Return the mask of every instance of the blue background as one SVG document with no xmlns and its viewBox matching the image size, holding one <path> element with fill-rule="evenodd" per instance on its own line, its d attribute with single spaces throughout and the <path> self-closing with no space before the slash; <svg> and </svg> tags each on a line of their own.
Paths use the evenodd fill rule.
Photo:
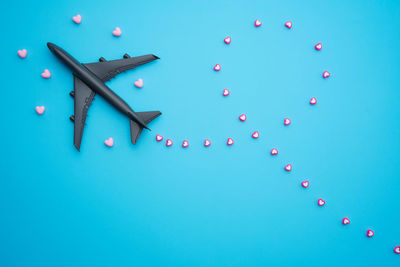
<svg viewBox="0 0 400 267">
<path fill-rule="evenodd" d="M 399 52 L 400 2 L 396 1 L 132 1 L 23 1 L 3 4 L 2 17 L 1 110 L 0 211 L 0 266 L 391 266 L 400 266 L 400 256 L 392 252 L 400 242 L 399 202 L 400 188 Z M 52 41 L 65 49 L 82 62 L 96 62 L 100 56 L 118 60 L 126 52 L 132 56 L 153 53 L 162 59 L 121 75 L 107 83 L 137 111 L 161 110 L 163 115 L 151 123 L 152 132 L 144 131 L 135 147 L 130 142 L 129 121 L 98 95 L 90 108 L 80 154 L 73 147 L 73 125 L 68 118 L 73 112 L 73 101 L 68 94 L 73 88 L 71 72 L 48 51 L 46 41 Z M 157 133 L 176 142 L 170 148 L 154 140 Z M 33 109 L 38 105 L 46 105 L 45 115 L 39 117 Z M 28 49 L 28 57 L 23 60 L 17 57 L 17 49 Z M 48 81 L 39 75 L 46 67 L 53 75 Z M 144 79 L 144 88 L 136 89 L 132 83 L 139 78 Z M 82 14 L 82 23 L 76 26 L 71 19 L 76 14 Z M 117 39 L 110 33 L 118 25 L 123 35 Z M 107 148 L 103 140 L 114 137 L 115 147 Z M 328 203 L 322 208 L 315 204 L 320 196 Z M 282 126 L 284 116 L 293 119 L 289 127 Z M 308 178 L 311 186 L 304 190 L 299 183 Z M 324 69 L 333 73 L 329 79 L 320 78 Z M 186 150 L 180 146 L 184 138 L 190 141 L 190 147 Z M 368 227 L 376 231 L 373 238 L 365 237 Z M 275 146 L 280 151 L 277 157 L 270 156 L 269 152 Z M 288 162 L 294 166 L 290 174 L 282 169 Z M 255 129 L 262 135 L 257 141 L 250 137 Z M 237 119 L 243 112 L 249 117 L 244 124 Z M 212 141 L 211 148 L 202 147 L 205 137 Z M 350 217 L 351 225 L 342 226 L 341 218 Z M 322 42 L 323 50 L 319 52 L 313 49 L 316 42 Z M 221 96 L 224 87 L 232 91 L 228 98 Z M 283 26 L 288 19 L 294 22 L 290 31 Z M 233 38 L 229 47 L 222 42 L 227 35 Z M 228 136 L 236 141 L 230 148 L 225 144 Z M 255 18 L 264 22 L 260 28 L 253 27 Z M 219 73 L 211 70 L 217 62 L 223 69 Z M 312 107 L 308 102 L 314 95 L 319 103 Z"/>
</svg>

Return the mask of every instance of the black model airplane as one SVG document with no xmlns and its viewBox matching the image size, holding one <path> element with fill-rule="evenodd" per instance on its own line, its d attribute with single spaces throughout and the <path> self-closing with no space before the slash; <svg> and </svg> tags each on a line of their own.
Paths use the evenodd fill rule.
<svg viewBox="0 0 400 267">
<path fill-rule="evenodd" d="M 63 49 L 52 43 L 47 43 L 48 48 L 66 65 L 72 70 L 74 77 L 74 90 L 70 94 L 74 99 L 74 115 L 70 117 L 74 124 L 74 145 L 79 151 L 88 109 L 96 93 L 102 96 L 111 104 L 130 119 L 131 135 L 131 142 L 135 144 L 143 128 L 150 130 L 146 125 L 161 114 L 161 111 L 138 112 L 134 112 L 125 101 L 104 84 L 104 83 L 120 73 L 160 58 L 154 55 L 147 55 L 135 57 L 131 57 L 126 54 L 122 57 L 125 59 L 108 61 L 101 57 L 98 62 L 85 64 L 81 64 Z"/>
</svg>

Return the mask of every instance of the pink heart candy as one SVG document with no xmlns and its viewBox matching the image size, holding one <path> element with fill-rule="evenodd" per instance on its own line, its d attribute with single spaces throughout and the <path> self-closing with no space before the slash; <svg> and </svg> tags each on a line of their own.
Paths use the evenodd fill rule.
<svg viewBox="0 0 400 267">
<path fill-rule="evenodd" d="M 321 43 L 317 43 L 315 46 L 315 49 L 319 51 L 322 49 L 322 44 Z"/>
<path fill-rule="evenodd" d="M 45 69 L 41 75 L 43 78 L 48 79 L 51 77 L 51 74 L 49 70 L 47 69 Z"/>
<path fill-rule="evenodd" d="M 221 70 L 221 66 L 218 64 L 217 63 L 214 67 L 215 72 L 216 71 L 220 71 Z"/>
<path fill-rule="evenodd" d="M 106 139 L 104 143 L 105 143 L 106 146 L 111 147 L 113 146 L 114 142 L 113 138 L 109 137 L 111 138 Z"/>
<path fill-rule="evenodd" d="M 205 147 L 209 147 L 211 144 L 210 140 L 206 139 L 205 138 L 204 145 Z"/>
<path fill-rule="evenodd" d="M 396 254 L 400 254 L 400 246 L 396 246 L 394 249 L 394 251 Z"/>
<path fill-rule="evenodd" d="M 231 92 L 227 89 L 224 89 L 223 92 L 223 96 L 228 96 L 230 93 Z"/>
<path fill-rule="evenodd" d="M 304 181 L 302 182 L 301 183 L 302 187 L 307 188 L 308 188 L 309 184 L 309 181 Z"/>
<path fill-rule="evenodd" d="M 158 134 L 156 136 L 156 141 L 160 142 L 161 141 L 163 140 L 163 136 L 162 136 Z"/>
<path fill-rule="evenodd" d="M 290 172 L 292 169 L 292 165 L 291 164 L 287 164 L 284 168 L 286 171 Z"/>
<path fill-rule="evenodd" d="M 37 114 L 42 115 L 44 113 L 45 109 L 45 107 L 43 106 L 36 106 L 35 109 L 37 113 Z"/>
<path fill-rule="evenodd" d="M 226 44 L 230 44 L 231 42 L 231 36 L 230 38 L 229 36 L 225 38 L 224 41 Z"/>
<path fill-rule="evenodd" d="M 239 116 L 239 120 L 243 122 L 246 121 L 247 118 L 245 114 L 243 114 Z"/>
<path fill-rule="evenodd" d="M 255 27 L 260 27 L 262 25 L 261 21 L 259 21 L 258 19 L 254 21 L 256 22 L 254 23 Z"/>
<path fill-rule="evenodd" d="M 229 146 L 234 144 L 234 140 L 232 138 L 228 138 L 227 142 L 227 146 L 228 144 Z"/>
<path fill-rule="evenodd" d="M 285 26 L 289 29 L 293 28 L 292 27 L 292 22 L 291 21 L 287 21 L 285 24 Z"/>
<path fill-rule="evenodd" d="M 80 24 L 81 22 L 81 15 L 78 14 L 78 15 L 72 17 L 73 22 L 77 23 L 75 24 Z"/>
<path fill-rule="evenodd" d="M 324 206 L 326 202 L 322 199 L 318 199 L 318 205 L 320 206 Z"/>
<path fill-rule="evenodd" d="M 118 27 L 116 27 L 112 33 L 113 35 L 119 37 L 122 33 L 121 29 Z"/>
<path fill-rule="evenodd" d="M 185 148 L 189 146 L 189 144 L 187 140 L 184 140 L 182 144 L 182 147 Z"/>
<path fill-rule="evenodd" d="M 173 145 L 173 143 L 171 139 L 167 139 L 166 144 L 167 148 L 168 147 Z"/>
<path fill-rule="evenodd" d="M 327 71 L 324 71 L 322 75 L 324 77 L 322 78 L 326 78 L 330 77 L 331 74 Z"/>
<path fill-rule="evenodd" d="M 134 82 L 134 85 L 138 88 L 142 88 L 143 86 L 143 81 L 140 77 L 138 80 Z"/>
<path fill-rule="evenodd" d="M 291 124 L 291 120 L 289 118 L 285 118 L 284 121 L 284 125 L 287 126 Z"/>
<path fill-rule="evenodd" d="M 273 148 L 270 153 L 272 155 L 278 155 L 278 150 L 275 148 Z"/>
<path fill-rule="evenodd" d="M 342 219 L 342 224 L 345 225 L 349 224 L 350 222 L 350 220 L 346 217 Z"/>
<path fill-rule="evenodd" d="M 368 238 L 369 237 L 373 237 L 374 235 L 374 231 L 370 229 L 368 229 L 366 234 Z"/>
<path fill-rule="evenodd" d="M 312 97 L 309 103 L 312 105 L 315 105 L 317 102 L 316 98 L 314 97 Z"/>
<path fill-rule="evenodd" d="M 252 135 L 253 138 L 255 139 L 259 138 L 259 132 L 257 131 L 255 131 Z"/>
<path fill-rule="evenodd" d="M 25 49 L 21 49 L 23 50 L 18 50 L 17 53 L 20 58 L 25 58 L 27 55 L 27 50 Z"/>
</svg>

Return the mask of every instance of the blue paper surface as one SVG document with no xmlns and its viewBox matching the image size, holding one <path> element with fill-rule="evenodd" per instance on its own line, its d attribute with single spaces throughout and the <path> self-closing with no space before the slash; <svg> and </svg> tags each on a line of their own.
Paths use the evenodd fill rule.
<svg viewBox="0 0 400 267">
<path fill-rule="evenodd" d="M 400 243 L 400 149 L 399 90 L 400 1 L 181 1 L 32 1 L 22 0 L 3 4 L 2 17 L 1 103 L 0 218 L 0 266 L 400 266 L 400 256 L 392 251 Z M 49 41 L 62 47 L 82 62 L 95 62 L 101 56 L 109 60 L 121 58 L 126 52 L 132 56 L 154 53 L 162 59 L 117 76 L 107 84 L 137 111 L 161 110 L 163 114 L 149 125 L 152 131 L 144 131 L 135 146 L 130 143 L 129 121 L 98 95 L 89 110 L 80 153 L 73 147 L 73 125 L 68 119 L 73 113 L 73 101 L 68 94 L 73 88 L 72 74 L 52 55 L 45 44 Z M 46 81 L 39 75 L 47 67 L 53 76 Z M 34 112 L 37 105 L 44 105 L 47 109 L 41 117 Z M 103 140 L 114 137 L 114 148 L 105 147 Z M 28 49 L 27 59 L 17 57 L 17 50 Z M 145 82 L 142 89 L 135 88 L 133 82 L 140 78 Z M 83 23 L 76 25 L 71 19 L 81 13 Z M 117 25 L 122 31 L 121 37 L 113 37 L 112 32 Z M 299 183 L 307 178 L 311 186 L 305 190 Z M 366 238 L 367 228 L 376 231 L 373 238 Z M 315 51 L 314 46 L 318 41 L 324 45 L 322 51 Z M 191 144 L 186 150 L 180 147 L 184 138 Z M 288 174 L 283 167 L 290 162 L 294 169 Z M 345 226 L 341 224 L 342 217 L 348 217 L 352 222 Z M 274 146 L 280 154 L 273 158 L 269 153 Z M 168 149 L 164 143 L 168 137 L 175 142 Z M 232 91 L 228 97 L 221 96 L 224 87 Z M 293 120 L 290 126 L 283 126 L 285 116 Z M 310 97 L 317 97 L 318 105 L 309 105 Z M 164 142 L 155 142 L 156 134 L 163 134 Z M 318 207 L 317 198 L 326 200 L 325 207 Z M 332 74 L 327 80 L 321 77 L 325 69 Z M 240 122 L 238 116 L 244 112 L 247 116 L 246 122 Z M 228 136 L 235 140 L 234 146 L 226 146 Z M 223 68 L 219 73 L 212 70 L 217 62 Z M 256 130 L 261 133 L 257 141 L 250 136 Z M 294 26 L 289 30 L 283 24 L 290 19 Z M 229 46 L 222 41 L 228 35 L 233 39 Z M 202 145 L 206 137 L 212 144 L 207 149 Z M 260 28 L 253 27 L 256 18 L 263 22 Z"/>
</svg>

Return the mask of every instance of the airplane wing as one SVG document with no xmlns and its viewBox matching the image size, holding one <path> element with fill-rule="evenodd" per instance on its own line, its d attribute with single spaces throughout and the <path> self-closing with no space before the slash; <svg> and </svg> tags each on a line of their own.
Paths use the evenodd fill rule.
<svg viewBox="0 0 400 267">
<path fill-rule="evenodd" d="M 131 57 L 125 53 L 124 59 L 117 60 L 107 61 L 103 58 L 100 58 L 100 62 L 91 63 L 83 64 L 86 68 L 98 77 L 104 82 L 106 82 L 120 73 L 152 61 L 160 58 L 156 56 L 151 54 L 142 56 L 135 57 Z"/>
<path fill-rule="evenodd" d="M 79 152 L 81 143 L 83 132 L 84 127 L 88 109 L 94 98 L 95 92 L 90 89 L 85 83 L 75 76 L 74 77 L 74 145 Z"/>
</svg>

